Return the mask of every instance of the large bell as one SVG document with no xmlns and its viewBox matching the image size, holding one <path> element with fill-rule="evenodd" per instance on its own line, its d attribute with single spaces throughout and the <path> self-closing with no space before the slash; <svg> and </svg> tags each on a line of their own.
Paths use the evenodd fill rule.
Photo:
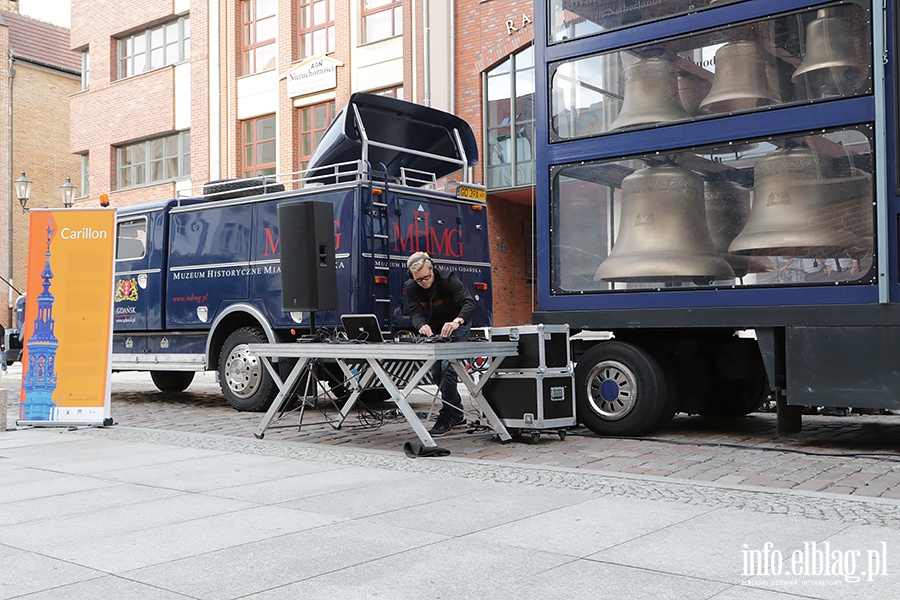
<svg viewBox="0 0 900 600">
<path fill-rule="evenodd" d="M 709 232 L 715 248 L 732 267 L 736 277 L 742 277 L 750 271 L 751 257 L 727 253 L 731 243 L 743 228 L 750 214 L 750 190 L 743 188 L 723 179 L 707 179 L 704 183 L 705 210 Z"/>
<path fill-rule="evenodd" d="M 674 166 L 658 166 L 641 169 L 624 178 L 622 182 L 622 214 L 617 238 L 608 258 L 597 269 L 593 280 L 626 281 L 708 281 L 734 278 L 734 271 L 716 251 L 705 221 L 703 180 L 693 172 Z"/>
<path fill-rule="evenodd" d="M 851 250 L 865 245 L 847 226 L 842 209 L 848 193 L 860 185 L 850 177 L 833 177 L 833 164 L 830 157 L 806 147 L 780 149 L 772 152 L 755 165 L 753 204 L 745 227 L 729 246 L 729 253 L 750 255 L 819 258 L 831 258 L 848 256 Z"/>
<path fill-rule="evenodd" d="M 856 57 L 852 47 L 852 40 L 844 20 L 831 9 L 819 9 L 817 13 L 817 18 L 808 24 L 806 35 L 806 49 L 801 63 L 792 76 L 792 80 L 802 89 L 805 88 L 807 98 L 816 98 L 848 94 L 853 92 L 858 84 L 860 75 L 865 68 Z"/>
<path fill-rule="evenodd" d="M 619 114 L 610 126 L 612 130 L 638 125 L 689 119 L 690 115 L 685 110 L 680 101 L 675 68 L 670 61 L 659 58 L 642 58 L 626 69 L 625 74 L 623 101 Z"/>
<path fill-rule="evenodd" d="M 708 114 L 714 114 L 746 110 L 781 102 L 780 96 L 770 88 L 764 51 L 756 41 L 742 40 L 728 43 L 718 49 L 715 55 L 716 70 L 710 91 L 700 104 L 701 111 Z"/>
</svg>

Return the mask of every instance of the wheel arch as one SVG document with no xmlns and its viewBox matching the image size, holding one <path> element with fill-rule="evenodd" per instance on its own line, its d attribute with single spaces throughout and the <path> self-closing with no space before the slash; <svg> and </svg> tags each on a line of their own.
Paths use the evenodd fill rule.
<svg viewBox="0 0 900 600">
<path fill-rule="evenodd" d="M 229 306 L 218 315 L 210 328 L 210 332 L 207 338 L 206 350 L 207 370 L 216 370 L 219 365 L 219 356 L 224 343 L 228 336 L 233 332 L 242 327 L 259 327 L 264 333 L 269 343 L 278 342 L 278 335 L 265 316 L 257 307 L 244 303 L 238 303 Z"/>
</svg>

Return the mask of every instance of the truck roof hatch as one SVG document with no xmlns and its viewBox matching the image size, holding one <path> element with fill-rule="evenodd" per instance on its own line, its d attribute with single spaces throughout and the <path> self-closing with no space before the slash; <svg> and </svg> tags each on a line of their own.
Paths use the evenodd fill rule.
<svg viewBox="0 0 900 600">
<path fill-rule="evenodd" d="M 367 161 L 373 171 L 386 171 L 390 178 L 403 178 L 402 169 L 423 173 L 433 173 L 437 179 L 462 169 L 462 178 L 468 178 L 467 166 L 474 166 L 478 161 L 478 152 L 475 138 L 470 126 L 461 118 L 439 110 L 388 97 L 356 92 L 326 131 L 309 161 L 306 179 L 324 183 L 334 183 L 337 177 L 329 177 L 327 167 L 359 160 Z"/>
</svg>

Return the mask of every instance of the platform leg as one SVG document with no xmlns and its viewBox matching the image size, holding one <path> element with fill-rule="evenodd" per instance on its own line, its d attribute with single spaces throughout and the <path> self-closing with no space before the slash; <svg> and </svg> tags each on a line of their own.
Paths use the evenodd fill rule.
<svg viewBox="0 0 900 600">
<path fill-rule="evenodd" d="M 777 433 L 780 435 L 787 435 L 799 433 L 802 427 L 802 416 L 803 406 L 789 406 L 780 388 L 776 388 L 775 392 L 776 408 L 776 417 Z"/>
</svg>

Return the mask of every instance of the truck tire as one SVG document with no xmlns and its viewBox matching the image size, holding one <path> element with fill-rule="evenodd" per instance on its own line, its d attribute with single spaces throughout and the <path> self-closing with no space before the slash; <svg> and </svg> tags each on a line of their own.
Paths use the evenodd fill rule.
<svg viewBox="0 0 900 600">
<path fill-rule="evenodd" d="M 579 421 L 592 431 L 600 435 L 617 436 L 627 436 L 640 435 L 666 422 L 665 415 L 675 408 L 667 390 L 665 376 L 659 364 L 651 354 L 630 343 L 612 341 L 598 344 L 589 350 L 577 361 L 575 371 L 577 412 Z"/>
<path fill-rule="evenodd" d="M 174 393 L 181 392 L 188 388 L 194 377 L 194 372 L 190 371 L 150 371 L 151 378 L 156 387 L 163 392 Z"/>
<path fill-rule="evenodd" d="M 206 199 L 214 201 L 253 196 L 284 191 L 286 187 L 271 177 L 257 177 L 255 178 L 242 178 L 222 179 L 208 182 L 203 185 L 203 194 Z"/>
<path fill-rule="evenodd" d="M 250 354 L 247 349 L 248 344 L 266 343 L 267 339 L 263 331 L 257 327 L 243 327 L 232 332 L 226 339 L 219 356 L 218 372 L 220 385 L 227 402 L 238 411 L 246 411 L 257 412 L 266 410 L 277 395 L 277 386 L 259 358 Z"/>
</svg>

